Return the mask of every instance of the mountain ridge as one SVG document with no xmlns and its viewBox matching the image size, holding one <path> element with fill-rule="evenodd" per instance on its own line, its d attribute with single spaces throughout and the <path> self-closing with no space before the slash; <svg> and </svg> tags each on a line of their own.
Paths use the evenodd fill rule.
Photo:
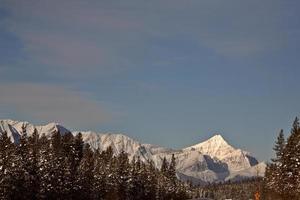
<svg viewBox="0 0 300 200">
<path fill-rule="evenodd" d="M 53 133 L 59 131 L 62 135 L 69 131 L 74 135 L 82 132 L 83 141 L 89 144 L 94 149 L 106 150 L 110 145 L 116 155 L 122 151 L 127 153 L 130 159 L 139 155 L 142 161 L 150 160 L 154 162 L 155 166 L 159 168 L 161 166 L 162 160 L 165 156 L 169 160 L 174 153 L 177 163 L 177 175 L 179 179 L 192 181 L 195 184 L 202 183 L 215 182 L 229 180 L 237 180 L 257 176 L 263 176 L 265 168 L 263 164 L 258 163 L 257 159 L 248 152 L 233 147 L 223 138 L 221 134 L 217 134 L 206 140 L 191 146 L 181 149 L 176 150 L 171 148 L 166 148 L 161 146 L 150 144 L 144 144 L 121 133 L 99 133 L 91 131 L 70 131 L 62 125 L 58 123 L 49 123 L 45 125 L 40 125 L 36 126 L 28 122 L 24 122 L 7 119 L 2 119 L 0 122 L 0 133 L 6 131 L 13 142 L 17 143 L 24 130 L 29 136 L 36 130 L 39 135 L 44 134 L 49 137 Z M 255 172 L 254 167 L 259 164 L 259 173 Z"/>
</svg>

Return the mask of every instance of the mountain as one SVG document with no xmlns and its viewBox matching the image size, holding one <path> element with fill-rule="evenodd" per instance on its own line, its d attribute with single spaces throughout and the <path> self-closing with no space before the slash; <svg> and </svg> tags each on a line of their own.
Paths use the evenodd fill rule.
<svg viewBox="0 0 300 200">
<path fill-rule="evenodd" d="M 178 178 L 185 181 L 189 180 L 195 184 L 231 180 L 239 180 L 256 176 L 263 176 L 266 164 L 260 163 L 248 152 L 235 148 L 228 144 L 220 134 L 218 134 L 205 141 L 182 149 L 176 150 L 155 145 L 149 144 L 143 144 L 123 134 L 103 133 L 98 133 L 90 131 L 81 131 L 84 142 L 89 144 L 94 149 L 104 150 L 111 146 L 115 154 L 125 151 L 131 160 L 134 156 L 139 156 L 143 162 L 144 161 L 150 160 L 154 162 L 155 166 L 159 168 L 164 157 L 168 160 L 170 160 L 172 155 L 176 156 L 177 168 L 177 174 Z M 27 122 L 23 122 L 5 119 L 0 121 L 0 133 L 6 132 L 13 142 L 17 143 L 24 132 L 30 135 L 36 130 L 39 135 L 45 134 L 48 137 L 57 132 L 64 134 L 70 131 L 61 125 L 56 123 L 50 123 L 46 125 L 36 126 Z M 79 131 L 75 131 L 71 134 L 77 135 Z"/>
</svg>

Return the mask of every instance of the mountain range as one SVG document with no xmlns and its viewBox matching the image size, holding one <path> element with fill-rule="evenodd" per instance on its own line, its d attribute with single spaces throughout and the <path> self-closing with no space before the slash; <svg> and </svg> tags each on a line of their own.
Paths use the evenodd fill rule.
<svg viewBox="0 0 300 200">
<path fill-rule="evenodd" d="M 150 144 L 144 144 L 127 136 L 122 134 L 104 133 L 98 133 L 90 131 L 81 131 L 84 142 L 89 144 L 94 149 L 106 150 L 110 145 L 116 155 L 123 151 L 127 153 L 130 160 L 134 157 L 139 156 L 142 161 L 150 160 L 154 162 L 155 166 L 159 168 L 164 157 L 169 161 L 174 153 L 176 160 L 177 166 L 176 166 L 178 178 L 184 181 L 190 181 L 195 184 L 203 184 L 231 180 L 239 180 L 264 175 L 266 164 L 263 162 L 259 163 L 257 159 L 248 152 L 234 147 L 227 143 L 221 135 L 217 134 L 205 141 L 182 149 L 172 149 Z M 6 131 L 12 142 L 17 143 L 25 129 L 29 136 L 36 130 L 39 135 L 44 134 L 49 137 L 54 133 L 59 131 L 62 135 L 71 131 L 59 124 L 55 123 L 51 123 L 37 126 L 27 122 L 17 121 L 8 119 L 0 120 L 0 133 Z M 80 131 L 73 131 L 72 134 L 75 135 Z"/>
</svg>

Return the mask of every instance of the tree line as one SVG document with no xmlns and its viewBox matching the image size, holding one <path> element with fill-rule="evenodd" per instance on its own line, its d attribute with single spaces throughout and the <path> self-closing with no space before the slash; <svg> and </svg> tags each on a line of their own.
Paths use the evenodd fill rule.
<svg viewBox="0 0 300 200">
<path fill-rule="evenodd" d="M 187 199 L 186 186 L 177 179 L 175 169 L 176 164 L 174 155 L 169 162 L 164 157 L 161 169 L 157 169 L 152 161 L 146 162 L 142 162 L 138 156 L 129 161 L 128 156 L 124 151 L 115 156 L 111 147 L 104 151 L 94 150 L 87 144 L 83 142 L 81 132 L 74 137 L 71 132 L 61 135 L 58 131 L 49 138 L 44 135 L 39 136 L 36 131 L 28 137 L 24 130 L 23 133 L 17 144 L 12 143 L 6 132 L 2 133 L 0 137 L 0 199 L 76 199 L 141 200 L 139 199 L 150 200 Z"/>
<path fill-rule="evenodd" d="M 201 185 L 196 187 L 193 187 L 193 192 L 194 198 L 207 198 L 220 200 L 222 199 L 243 200 L 255 199 L 255 194 L 260 191 L 259 190 L 262 184 L 262 178 L 256 177 L 255 178 L 251 178 L 238 181 L 228 181 L 216 183 L 210 183 L 205 185 Z"/>
</svg>

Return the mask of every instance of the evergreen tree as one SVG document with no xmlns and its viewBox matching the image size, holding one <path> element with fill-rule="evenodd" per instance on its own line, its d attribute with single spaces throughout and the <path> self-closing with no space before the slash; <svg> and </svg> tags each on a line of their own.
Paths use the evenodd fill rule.
<svg viewBox="0 0 300 200">
<path fill-rule="evenodd" d="M 116 188 L 118 195 L 119 199 L 121 199 L 129 195 L 129 193 L 127 185 L 130 177 L 129 172 L 130 174 L 130 167 L 129 163 L 128 156 L 123 150 L 116 158 L 116 165 L 117 163 L 116 170 L 117 181 L 116 184 Z"/>
<path fill-rule="evenodd" d="M 74 151 L 75 157 L 73 165 L 74 169 L 75 170 L 79 165 L 83 156 L 83 152 L 84 144 L 82 136 L 82 133 L 80 132 L 75 136 L 74 143 Z"/>
<path fill-rule="evenodd" d="M 89 144 L 85 144 L 87 145 L 84 145 L 83 155 L 79 168 L 79 173 L 77 181 L 79 182 L 79 188 L 78 193 L 76 196 L 80 199 L 85 199 L 90 200 L 88 199 L 93 199 L 93 194 L 95 191 L 93 190 L 94 186 L 94 180 L 95 182 L 94 175 L 94 164 L 95 166 L 94 159 L 94 154 L 92 150 L 91 149 Z"/>
<path fill-rule="evenodd" d="M 273 158 L 272 161 L 274 163 L 278 163 L 279 165 L 282 161 L 283 154 L 285 146 L 285 140 L 283 130 L 281 129 L 277 138 L 277 140 L 273 149 L 275 151 L 276 157 L 277 158 Z"/>
<path fill-rule="evenodd" d="M 73 139 L 71 156 L 72 158 L 72 162 L 70 162 L 70 172 L 71 176 L 72 187 L 71 191 L 73 195 L 73 198 L 77 197 L 79 194 L 80 189 L 82 186 L 79 181 L 78 178 L 80 175 L 79 168 L 81 161 L 83 157 L 83 153 L 84 143 L 82 138 L 82 134 L 79 132 Z"/>
<path fill-rule="evenodd" d="M 158 171 L 155 167 L 155 165 L 153 161 L 148 161 L 147 167 L 146 169 L 148 185 L 147 189 L 148 191 L 147 199 L 151 199 L 151 200 L 156 198 L 157 191 L 158 179 L 157 174 L 158 176 Z"/>
<path fill-rule="evenodd" d="M 15 157 L 15 147 L 13 143 L 11 141 L 7 134 L 8 133 L 4 131 L 0 136 L 0 195 L 1 199 L 11 199 L 13 194 L 13 189 L 12 191 L 13 185 L 13 179 L 14 173 L 16 166 L 14 162 L 16 160 Z"/>
<path fill-rule="evenodd" d="M 168 168 L 168 178 L 174 183 L 175 183 L 177 179 L 176 174 L 176 160 L 174 154 L 172 154 L 171 160 L 170 164 Z"/>
<path fill-rule="evenodd" d="M 63 178 L 60 183 L 64 186 L 59 190 L 60 196 L 61 196 L 66 199 L 72 199 L 78 189 L 75 185 L 76 177 L 76 173 L 75 158 L 74 138 L 72 134 L 73 133 L 68 132 L 61 136 L 61 147 L 59 147 L 61 150 L 58 155 L 61 157 L 60 161 L 61 169 L 60 169 L 63 173 Z"/>
<path fill-rule="evenodd" d="M 52 156 L 50 150 L 50 142 L 45 135 L 46 134 L 42 134 L 42 135 L 39 139 L 38 143 L 40 148 L 38 154 L 39 159 L 38 162 L 38 168 L 39 168 L 38 172 L 38 176 L 40 180 L 39 186 L 40 184 L 40 189 L 38 194 L 38 198 L 41 199 L 45 199 L 49 196 L 48 195 L 52 190 L 52 186 L 50 181 L 51 179 L 52 174 L 51 173 L 51 160 Z"/>
<path fill-rule="evenodd" d="M 39 169 L 39 149 L 40 151 L 39 137 L 36 129 L 34 129 L 34 131 L 30 137 L 28 138 L 29 156 L 28 165 L 29 163 L 28 170 L 28 176 L 29 174 L 28 185 L 27 190 L 29 194 L 29 199 L 36 200 L 34 199 L 38 199 L 38 195 L 40 187 L 40 178 L 38 173 Z"/>
<path fill-rule="evenodd" d="M 299 188 L 300 178 L 300 174 L 299 170 L 300 164 L 300 135 L 299 122 L 298 118 L 296 118 L 293 124 L 292 131 L 291 129 L 291 134 L 288 139 L 287 142 L 286 146 L 284 149 L 282 160 L 282 189 L 284 193 L 282 198 L 296 199 L 300 194 Z"/>
<path fill-rule="evenodd" d="M 131 166 L 130 179 L 131 180 L 128 185 L 129 189 L 129 199 L 135 200 L 144 199 L 145 195 L 145 184 L 143 184 L 144 179 L 142 177 L 142 170 L 140 157 L 137 157 L 137 159 L 134 157 L 131 162 Z"/>
<path fill-rule="evenodd" d="M 62 196 L 65 186 L 64 182 L 65 178 L 64 169 L 64 163 L 65 159 L 63 153 L 63 148 L 62 144 L 61 135 L 59 132 L 56 132 L 51 136 L 50 141 L 50 150 L 49 148 L 50 159 L 47 164 L 48 164 L 48 170 L 47 168 L 49 175 L 47 181 L 47 191 L 46 195 L 48 198 L 55 199 L 62 198 Z"/>
<path fill-rule="evenodd" d="M 13 182 L 13 187 L 12 185 L 13 190 L 13 194 L 12 198 L 15 199 L 28 199 L 30 196 L 30 191 L 26 189 L 30 186 L 29 180 L 30 180 L 29 170 L 30 172 L 30 160 L 28 142 L 27 133 L 25 132 L 25 128 L 21 127 L 23 128 L 23 132 L 20 139 L 18 146 L 16 148 L 16 155 L 14 161 L 15 166 L 13 176 L 12 178 Z"/>
<path fill-rule="evenodd" d="M 161 169 L 160 170 L 162 174 L 167 175 L 168 171 L 168 163 L 166 159 L 166 157 L 164 157 L 162 162 Z"/>
<path fill-rule="evenodd" d="M 272 159 L 272 163 L 268 164 L 266 169 L 265 178 L 266 185 L 269 191 L 273 193 L 274 194 L 283 195 L 284 191 L 283 192 L 283 187 L 282 180 L 284 177 L 282 168 L 283 164 L 283 158 L 285 146 L 285 141 L 284 137 L 283 130 L 281 130 L 277 138 L 277 140 L 273 149 L 275 152 L 276 157 Z"/>
<path fill-rule="evenodd" d="M 94 155 L 95 161 L 94 177 L 95 179 L 94 185 L 95 195 L 95 199 L 105 199 L 109 194 L 113 192 L 114 194 L 116 193 L 115 189 L 115 185 L 112 181 L 113 179 L 112 177 L 114 176 L 112 172 L 114 171 L 113 167 L 114 167 L 113 163 L 114 163 L 113 151 L 111 147 L 108 147 L 107 150 L 100 152 L 100 150 L 99 149 L 95 151 L 95 157 Z"/>
</svg>

